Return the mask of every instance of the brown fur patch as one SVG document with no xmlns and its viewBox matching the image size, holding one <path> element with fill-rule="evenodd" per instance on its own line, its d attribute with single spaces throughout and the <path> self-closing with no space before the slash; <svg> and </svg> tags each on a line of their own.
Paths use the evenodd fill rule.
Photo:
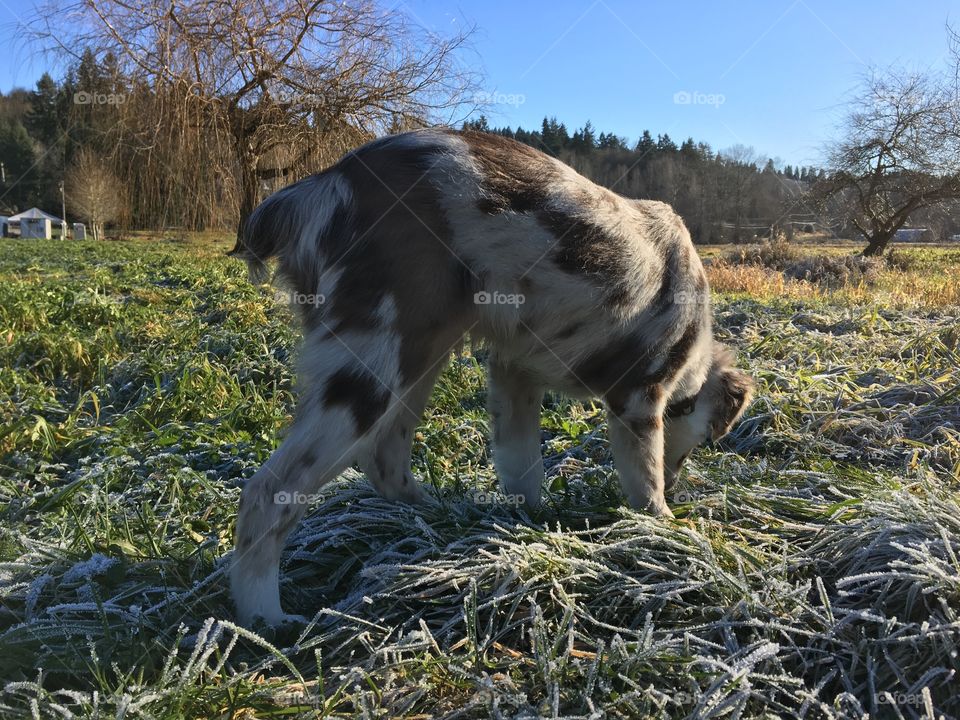
<svg viewBox="0 0 960 720">
<path fill-rule="evenodd" d="M 727 434 L 749 405 L 755 388 L 755 383 L 751 377 L 734 366 L 732 353 L 722 345 L 717 345 L 714 354 L 714 363 L 710 373 L 716 376 L 716 387 L 713 399 L 713 410 L 710 422 L 712 439 L 716 440 Z"/>
<path fill-rule="evenodd" d="M 552 254 L 552 261 L 562 270 L 570 274 L 592 276 L 604 290 L 605 304 L 612 307 L 622 306 L 634 296 L 636 290 L 627 283 L 628 271 L 621 242 L 599 226 L 574 215 L 553 209 L 544 209 L 537 213 L 537 221 L 558 239 Z"/>
<path fill-rule="evenodd" d="M 363 368 L 342 368 L 331 376 L 327 383 L 324 393 L 324 403 L 328 405 L 342 405 L 350 408 L 357 424 L 357 432 L 361 435 L 368 431 L 384 412 L 389 400 L 389 393 L 377 378 Z"/>
<path fill-rule="evenodd" d="M 622 414 L 631 393 L 635 391 L 656 386 L 674 377 L 686 362 L 702 328 L 700 318 L 688 324 L 683 334 L 671 347 L 661 367 L 652 371 L 649 367 L 656 354 L 656 346 L 647 338 L 638 334 L 625 337 L 593 353 L 574 368 L 576 379 L 592 393 L 604 397 L 613 414 Z"/>
<path fill-rule="evenodd" d="M 506 212 L 526 213 L 542 208 L 550 186 L 556 176 L 556 167 L 548 157 L 528 145 L 495 134 L 473 131 L 465 131 L 458 134 L 469 146 L 471 155 L 482 173 L 481 185 L 484 195 L 478 202 L 478 209 L 487 214 L 500 214 Z"/>
</svg>

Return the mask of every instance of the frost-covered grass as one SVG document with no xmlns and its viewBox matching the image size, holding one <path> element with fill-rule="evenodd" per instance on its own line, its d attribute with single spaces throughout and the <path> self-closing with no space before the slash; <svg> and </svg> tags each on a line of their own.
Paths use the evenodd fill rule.
<svg viewBox="0 0 960 720">
<path fill-rule="evenodd" d="M 483 413 L 485 385 L 480 363 L 469 354 L 456 359 L 442 378 L 414 443 L 415 468 L 431 489 L 431 502 L 416 509 L 384 503 L 355 471 L 333 484 L 289 542 L 284 559 L 282 593 L 287 610 L 314 618 L 307 628 L 253 633 L 234 626 L 223 573 L 240 485 L 272 451 L 294 408 L 291 371 L 298 333 L 269 290 L 248 285 L 240 266 L 221 257 L 222 248 L 181 243 L 67 244 L 4 240 L 0 271 L 0 717 L 242 718 L 307 716 L 372 717 L 960 717 L 960 364 L 957 308 L 895 310 L 839 294 L 757 301 L 741 293 L 716 298 L 717 333 L 737 346 L 761 384 L 758 399 L 739 429 L 718 446 L 697 451 L 671 501 L 678 519 L 662 521 L 623 508 L 598 406 L 549 396 L 542 423 L 549 489 L 546 507 L 531 518 L 497 499 Z"/>
</svg>

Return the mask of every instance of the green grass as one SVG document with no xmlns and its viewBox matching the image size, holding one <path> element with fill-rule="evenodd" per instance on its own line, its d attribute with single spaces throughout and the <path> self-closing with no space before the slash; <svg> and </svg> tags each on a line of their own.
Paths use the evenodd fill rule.
<svg viewBox="0 0 960 720">
<path fill-rule="evenodd" d="M 956 307 L 887 307 L 848 293 L 758 300 L 742 292 L 716 297 L 716 333 L 738 347 L 761 387 L 747 418 L 719 446 L 696 451 L 671 501 L 678 519 L 664 522 L 624 508 L 606 444 L 601 407 L 549 395 L 543 415 L 543 446 L 548 472 L 548 503 L 532 518 L 489 498 L 496 485 L 488 449 L 483 364 L 469 354 L 456 358 L 442 377 L 414 442 L 414 467 L 430 488 L 431 502 L 416 509 L 384 503 L 354 470 L 332 485 L 286 545 L 282 586 L 285 608 L 314 618 L 304 630 L 248 632 L 233 625 L 224 575 L 239 488 L 275 447 L 296 406 L 292 374 L 299 332 L 269 289 L 249 286 L 241 265 L 222 257 L 222 244 L 138 240 L 100 244 L 3 240 L 0 273 L 0 717 L 537 717 L 960 717 L 960 507 L 960 332 Z M 917 263 L 940 264 L 928 250 L 921 250 Z"/>
</svg>

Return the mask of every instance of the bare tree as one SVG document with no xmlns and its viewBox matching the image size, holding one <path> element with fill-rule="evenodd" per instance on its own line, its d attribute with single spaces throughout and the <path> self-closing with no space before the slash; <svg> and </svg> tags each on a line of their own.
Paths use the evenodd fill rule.
<svg viewBox="0 0 960 720">
<path fill-rule="evenodd" d="M 863 255 L 882 255 L 897 231 L 907 223 L 912 213 L 960 198 L 960 136 L 957 131 L 957 95 L 952 83 L 947 79 L 934 74 L 887 72 L 873 74 L 866 79 L 862 92 L 852 100 L 843 124 L 842 135 L 828 150 L 829 174 L 817 185 L 817 195 L 824 204 L 835 208 L 868 242 Z"/>
<path fill-rule="evenodd" d="M 79 152 L 72 166 L 67 172 L 65 189 L 71 206 L 79 216 L 83 218 L 90 224 L 94 240 L 102 240 L 104 224 L 117 219 L 123 208 L 122 196 L 120 184 L 107 165 L 94 151 L 85 148 Z"/>
<path fill-rule="evenodd" d="M 139 137 L 145 152 L 171 134 L 199 136 L 194 145 L 213 142 L 230 150 L 213 175 L 232 178 L 241 225 L 258 201 L 262 183 L 276 177 L 290 179 L 316 169 L 358 141 L 386 132 L 454 118 L 473 97 L 474 77 L 458 61 L 468 33 L 442 38 L 415 26 L 399 9 L 384 10 L 370 0 L 279 0 L 267 4 L 259 0 L 142 0 L 83 0 L 67 4 L 54 1 L 39 9 L 29 27 L 48 46 L 69 52 L 90 47 L 99 57 L 112 52 L 132 87 L 151 95 L 155 138 Z"/>
<path fill-rule="evenodd" d="M 749 214 L 748 204 L 751 197 L 753 187 L 758 180 L 757 165 L 760 159 L 754 148 L 738 144 L 721 153 L 727 161 L 724 166 L 725 172 L 725 180 L 730 192 L 734 214 L 734 225 L 733 242 L 740 242 L 744 239 L 743 230 L 743 225 Z"/>
</svg>

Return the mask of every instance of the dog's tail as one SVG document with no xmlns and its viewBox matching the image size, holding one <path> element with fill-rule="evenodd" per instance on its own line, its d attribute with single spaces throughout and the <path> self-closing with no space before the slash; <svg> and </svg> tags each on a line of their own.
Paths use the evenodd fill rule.
<svg viewBox="0 0 960 720">
<path fill-rule="evenodd" d="M 311 256 L 316 256 L 327 229 L 338 212 L 344 211 L 351 199 L 350 187 L 340 173 L 332 170 L 307 177 L 276 192 L 264 200 L 251 214 L 240 232 L 235 247 L 227 254 L 247 261 L 251 282 L 261 283 L 268 279 L 267 262 L 270 258 L 291 254 L 299 247 Z"/>
</svg>

